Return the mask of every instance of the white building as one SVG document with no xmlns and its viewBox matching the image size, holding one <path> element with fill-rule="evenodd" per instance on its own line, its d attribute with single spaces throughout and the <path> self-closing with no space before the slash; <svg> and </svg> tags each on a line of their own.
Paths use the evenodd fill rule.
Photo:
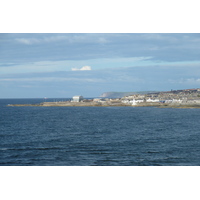
<svg viewBox="0 0 200 200">
<path fill-rule="evenodd" d="M 144 101 L 144 99 L 136 99 L 138 100 L 134 99 L 133 100 L 129 102 L 133 105 L 137 105 L 139 103 L 143 103 Z"/>
<path fill-rule="evenodd" d="M 123 102 L 122 103 L 130 104 L 130 100 L 126 99 L 121 101 Z"/>
<path fill-rule="evenodd" d="M 144 99 L 138 99 L 134 101 L 137 103 L 143 103 L 144 101 Z"/>
<path fill-rule="evenodd" d="M 129 101 L 133 104 L 131 105 L 137 105 L 137 103 L 135 99 L 131 100 L 133 101 Z"/>
<path fill-rule="evenodd" d="M 157 99 L 152 99 L 150 98 L 145 101 L 147 102 L 159 102 L 161 100 Z"/>
<path fill-rule="evenodd" d="M 165 103 L 182 103 L 184 101 L 179 99 L 174 99 L 172 100 L 165 100 Z"/>
<path fill-rule="evenodd" d="M 74 96 L 73 98 L 73 102 L 81 102 L 79 101 L 83 100 L 83 96 Z"/>
</svg>

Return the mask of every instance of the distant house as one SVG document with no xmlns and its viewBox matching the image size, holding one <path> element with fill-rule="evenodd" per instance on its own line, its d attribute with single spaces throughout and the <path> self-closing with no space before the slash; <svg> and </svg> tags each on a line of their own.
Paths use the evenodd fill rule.
<svg viewBox="0 0 200 200">
<path fill-rule="evenodd" d="M 133 105 L 137 105 L 139 103 L 143 103 L 144 101 L 144 99 L 133 99 L 133 100 L 129 102 Z"/>
<path fill-rule="evenodd" d="M 83 96 L 74 96 L 73 98 L 73 102 L 81 102 L 79 101 L 83 100 Z"/>
<path fill-rule="evenodd" d="M 150 98 L 145 101 L 147 102 L 159 102 L 161 100 L 157 99 L 150 99 Z"/>
</svg>

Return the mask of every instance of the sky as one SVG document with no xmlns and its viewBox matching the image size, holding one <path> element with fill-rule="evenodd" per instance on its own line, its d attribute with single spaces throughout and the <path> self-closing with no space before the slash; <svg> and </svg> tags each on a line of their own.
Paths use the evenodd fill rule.
<svg viewBox="0 0 200 200">
<path fill-rule="evenodd" d="M 85 97 L 97 97 L 106 92 L 126 92 L 149 91 L 166 91 L 179 89 L 200 88 L 200 34 L 196 33 L 110 33 L 28 33 L 0 33 L 0 98 L 69 98 L 76 95 L 81 95 Z"/>
</svg>

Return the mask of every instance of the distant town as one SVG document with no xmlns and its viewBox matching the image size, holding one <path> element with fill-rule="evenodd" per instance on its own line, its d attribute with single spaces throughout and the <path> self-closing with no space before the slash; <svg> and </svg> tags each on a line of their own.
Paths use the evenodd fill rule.
<svg viewBox="0 0 200 200">
<path fill-rule="evenodd" d="M 143 103 L 152 103 L 171 104 L 186 104 L 184 105 L 191 104 L 200 104 L 200 89 L 198 88 L 196 89 L 192 89 L 178 90 L 174 90 L 163 92 L 158 92 L 143 94 L 139 94 L 127 96 L 122 98 L 122 102 L 134 105 L 137 105 Z"/>
<path fill-rule="evenodd" d="M 77 96 L 75 96 L 70 100 L 66 101 L 50 102 L 43 102 L 39 104 L 10 104 L 7 106 L 133 106 L 137 107 L 142 106 L 168 107 L 185 108 L 200 108 L 200 88 L 195 89 L 174 90 L 162 92 L 137 93 L 121 97 L 122 98 L 98 98 L 86 99 L 82 96 L 81 95 Z"/>
</svg>

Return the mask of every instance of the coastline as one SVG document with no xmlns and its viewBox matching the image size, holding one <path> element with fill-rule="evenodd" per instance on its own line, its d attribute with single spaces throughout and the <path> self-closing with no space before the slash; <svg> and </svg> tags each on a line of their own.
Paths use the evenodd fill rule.
<svg viewBox="0 0 200 200">
<path fill-rule="evenodd" d="M 178 108 L 182 109 L 189 108 L 200 108 L 200 104 L 176 104 L 168 103 L 170 104 L 162 103 L 140 103 L 136 105 L 127 104 L 119 102 L 105 102 L 101 103 L 97 102 L 42 102 L 44 103 L 36 104 L 9 104 L 6 106 L 13 107 L 11 106 L 20 107 L 25 107 L 29 106 L 38 107 L 148 107 L 167 108 Z"/>
</svg>

